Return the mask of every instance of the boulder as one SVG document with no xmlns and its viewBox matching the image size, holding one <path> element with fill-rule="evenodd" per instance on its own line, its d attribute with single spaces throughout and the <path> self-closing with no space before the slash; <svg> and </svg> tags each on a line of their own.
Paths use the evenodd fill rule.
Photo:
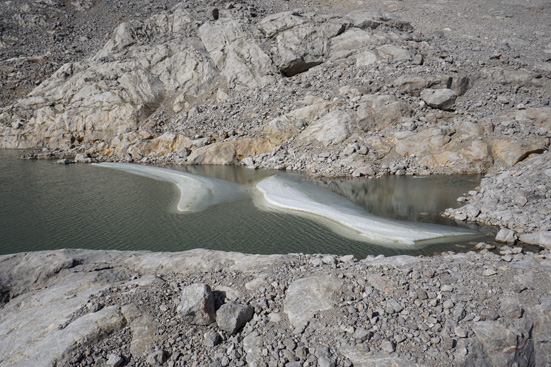
<svg viewBox="0 0 551 367">
<path fill-rule="evenodd" d="M 128 323 L 132 337 L 132 340 L 130 346 L 130 352 L 134 355 L 142 355 L 148 352 L 151 347 L 159 338 L 158 333 L 158 329 L 161 325 L 148 313 L 134 304 L 129 304 L 122 306 L 121 311 Z"/>
<path fill-rule="evenodd" d="M 242 23 L 232 19 L 222 20 L 213 23 L 207 22 L 200 27 L 198 31 L 200 37 L 207 50 L 230 88 L 246 89 L 257 87 L 262 87 L 273 81 L 273 77 L 269 76 L 272 66 L 272 62 L 269 56 L 261 50 L 259 46 L 256 44 L 252 35 L 244 30 Z"/>
<path fill-rule="evenodd" d="M 363 49 L 371 46 L 376 45 L 377 41 L 371 34 L 370 32 L 357 28 L 352 28 L 339 35 L 331 39 L 330 44 L 330 59 L 341 59 L 356 55 Z"/>
<path fill-rule="evenodd" d="M 457 95 L 453 90 L 449 89 L 437 89 L 427 88 L 422 91 L 420 95 L 421 99 L 427 103 L 430 107 L 443 110 L 451 110 L 454 108 L 455 102 Z"/>
<path fill-rule="evenodd" d="M 184 288 L 182 291 L 180 304 L 178 305 L 177 310 L 183 320 L 191 324 L 202 325 L 208 325 L 215 321 L 215 313 L 214 296 L 209 286 L 205 284 L 194 284 Z"/>
<path fill-rule="evenodd" d="M 551 231 L 539 231 L 537 232 L 521 234 L 519 237 L 519 240 L 524 243 L 535 245 L 546 248 L 551 249 Z"/>
<path fill-rule="evenodd" d="M 527 335 L 513 327 L 507 327 L 499 322 L 491 321 L 482 321 L 474 323 L 472 329 L 478 343 L 466 358 L 474 365 L 509 366 L 516 364 L 520 366 L 528 366 L 533 357 L 534 349 L 533 343 L 528 342 Z"/>
<path fill-rule="evenodd" d="M 511 230 L 506 228 L 501 228 L 499 232 L 497 234 L 495 238 L 496 242 L 508 243 L 512 243 L 516 242 L 517 237 L 514 231 Z"/>
<path fill-rule="evenodd" d="M 220 329 L 225 331 L 231 334 L 234 334 L 242 328 L 252 317 L 254 313 L 253 309 L 250 305 L 245 305 L 232 301 L 224 304 L 217 310 L 216 315 L 216 321 Z"/>
<path fill-rule="evenodd" d="M 482 77 L 486 78 L 498 83 L 502 84 L 507 85 L 511 84 L 517 86 L 530 86 L 532 82 L 533 77 L 530 71 L 525 69 L 513 70 L 506 69 L 502 67 L 495 67 L 491 68 L 485 68 L 481 70 Z"/>
<path fill-rule="evenodd" d="M 391 44 L 386 44 L 376 48 L 377 54 L 379 58 L 385 60 L 390 63 L 395 62 L 402 62 L 411 60 L 411 54 L 408 50 L 398 46 Z"/>
<path fill-rule="evenodd" d="M 489 142 L 494 159 L 505 166 L 510 167 L 523 160 L 533 153 L 541 153 L 548 147 L 548 140 L 544 138 L 534 138 L 528 137 L 521 139 L 514 138 L 512 139 L 494 139 Z"/>
</svg>

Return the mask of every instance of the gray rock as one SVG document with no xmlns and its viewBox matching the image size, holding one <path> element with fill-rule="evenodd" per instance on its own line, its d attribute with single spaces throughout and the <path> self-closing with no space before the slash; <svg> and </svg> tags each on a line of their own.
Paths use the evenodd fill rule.
<svg viewBox="0 0 551 367">
<path fill-rule="evenodd" d="M 82 153 L 80 153 L 76 155 L 74 160 L 76 164 L 77 163 L 91 163 L 92 161 L 88 154 Z"/>
<path fill-rule="evenodd" d="M 216 332 L 214 331 L 208 331 L 204 336 L 204 345 L 208 347 L 212 347 L 216 346 L 220 344 L 222 340 L 221 336 Z"/>
<path fill-rule="evenodd" d="M 482 348 L 473 350 L 470 357 L 473 362 L 480 363 L 488 363 L 493 366 L 509 366 L 514 364 L 521 365 L 529 365 L 528 362 L 531 358 L 531 353 L 533 353 L 533 344 L 526 342 L 526 336 L 518 330 L 514 328 L 509 328 L 497 322 L 491 321 L 474 322 L 473 331 L 479 344 Z M 489 354 L 485 351 L 493 351 Z"/>
<path fill-rule="evenodd" d="M 194 284 L 184 288 L 182 291 L 180 303 L 177 308 L 177 311 L 185 322 L 200 325 L 207 325 L 213 322 L 215 318 L 214 296 L 209 286 L 205 284 Z"/>
<path fill-rule="evenodd" d="M 296 280 L 290 284 L 285 296 L 284 305 L 284 312 L 288 315 L 290 323 L 295 327 L 303 325 L 311 319 L 315 312 L 331 309 L 334 305 L 333 294 L 339 290 L 343 283 L 340 279 L 329 276 L 317 276 Z"/>
<path fill-rule="evenodd" d="M 403 93 L 409 94 L 413 96 L 419 96 L 421 92 L 431 84 L 430 81 L 423 77 L 417 76 L 411 76 L 407 75 L 400 77 L 394 81 L 394 85 Z"/>
<path fill-rule="evenodd" d="M 167 358 L 166 352 L 163 350 L 158 350 L 154 352 L 149 354 L 146 359 L 146 363 L 147 363 L 151 366 L 160 366 L 164 364 L 166 362 Z"/>
<path fill-rule="evenodd" d="M 515 243 L 517 238 L 515 232 L 509 229 L 505 228 L 501 228 L 499 232 L 497 234 L 495 239 L 497 242 L 508 243 Z"/>
<path fill-rule="evenodd" d="M 396 343 L 392 342 L 394 341 L 384 340 L 381 344 L 381 349 L 386 353 L 390 353 L 388 354 L 395 352 L 396 348 Z"/>
<path fill-rule="evenodd" d="M 504 298 L 502 299 L 501 300 L 500 309 L 502 313 L 511 318 L 516 319 L 521 318 L 523 315 L 524 311 L 518 299 L 512 298 Z"/>
<path fill-rule="evenodd" d="M 226 303 L 219 308 L 216 313 L 216 321 L 220 329 L 228 332 L 234 334 L 239 330 L 252 318 L 254 311 L 252 307 L 248 305 L 244 305 L 236 302 L 231 301 Z"/>
<path fill-rule="evenodd" d="M 433 89 L 429 88 L 423 90 L 420 95 L 421 99 L 427 103 L 430 106 L 437 109 L 450 110 L 454 108 L 457 95 L 453 90 L 449 89 Z"/>
<path fill-rule="evenodd" d="M 518 237 L 520 241 L 528 244 L 537 245 L 541 247 L 547 248 L 551 249 L 551 231 L 541 231 L 537 232 L 530 233 L 522 234 Z"/>
<path fill-rule="evenodd" d="M 106 366 L 111 367 L 119 367 L 124 361 L 124 360 L 121 356 L 114 354 L 109 354 L 108 359 L 106 362 Z"/>
<path fill-rule="evenodd" d="M 336 365 L 336 361 L 330 358 L 325 356 L 322 356 L 318 358 L 318 366 L 321 367 L 335 367 Z"/>
</svg>

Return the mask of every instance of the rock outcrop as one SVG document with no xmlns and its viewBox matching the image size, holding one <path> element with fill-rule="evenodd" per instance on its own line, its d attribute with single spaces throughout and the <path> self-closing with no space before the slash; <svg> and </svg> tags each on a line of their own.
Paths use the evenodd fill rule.
<svg viewBox="0 0 551 367">
<path fill-rule="evenodd" d="M 438 365 L 543 366 L 549 358 L 550 300 L 546 295 L 551 267 L 551 255 L 548 250 L 538 254 L 524 253 L 519 247 L 513 254 L 497 255 L 486 251 L 421 258 L 408 256 L 367 258 L 358 262 L 351 256 L 315 255 L 277 255 L 265 256 L 197 250 L 179 253 L 121 252 L 66 250 L 0 256 L 0 284 L 10 293 L 0 312 L 0 366 L 161 365 L 180 366 L 192 361 L 202 365 L 294 365 L 343 366 Z M 217 322 L 196 322 L 179 305 L 183 302 L 196 305 L 213 297 Z M 206 290 L 205 284 L 212 284 L 212 294 Z M 199 306 L 196 313 L 203 313 L 205 307 Z"/>
<path fill-rule="evenodd" d="M 523 138 L 519 139 L 497 128 L 495 119 L 481 119 L 466 111 L 461 101 L 476 83 L 523 86 L 533 85 L 534 73 L 528 70 L 513 71 L 500 67 L 446 71 L 440 70 L 441 58 L 429 42 L 437 42 L 414 32 L 410 24 L 387 12 L 365 10 L 336 14 L 324 14 L 303 10 L 289 11 L 243 20 L 235 8 L 217 9 L 217 16 L 205 19 L 198 10 L 183 3 L 140 22 L 126 22 L 119 25 L 103 48 L 87 59 L 66 64 L 19 101 L 0 110 L 0 146 L 7 148 L 44 149 L 64 158 L 81 153 L 88 154 L 92 160 L 112 160 L 193 164 L 243 164 L 253 167 L 284 168 L 326 175 L 378 175 L 397 172 L 414 174 L 439 173 L 485 173 L 494 165 L 510 167 L 532 152 L 547 150 L 549 143 L 548 126 L 525 123 L 549 117 L 546 108 L 529 108 L 510 113 L 515 122 L 508 125 L 524 124 Z M 346 147 L 353 144 L 366 147 L 366 154 L 342 154 Z M 551 85 L 547 78 L 539 78 L 535 86 L 544 89 Z M 388 166 L 402 164 L 403 170 L 389 171 Z"/>
</svg>

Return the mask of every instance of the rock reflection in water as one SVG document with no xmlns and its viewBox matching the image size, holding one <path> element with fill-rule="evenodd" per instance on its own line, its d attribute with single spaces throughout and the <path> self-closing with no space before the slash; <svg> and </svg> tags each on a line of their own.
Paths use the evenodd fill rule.
<svg viewBox="0 0 551 367">
<path fill-rule="evenodd" d="M 440 213 L 446 208 L 458 206 L 457 198 L 477 186 L 481 179 L 480 175 L 446 176 L 437 175 L 424 177 L 406 176 L 391 176 L 374 179 L 352 179 L 348 178 L 334 179 L 325 179 L 321 178 L 315 179 L 315 183 L 333 192 L 343 196 L 363 207 L 369 212 L 375 215 L 388 218 L 412 221 L 446 224 L 450 224 L 451 220 L 441 217 Z"/>
</svg>

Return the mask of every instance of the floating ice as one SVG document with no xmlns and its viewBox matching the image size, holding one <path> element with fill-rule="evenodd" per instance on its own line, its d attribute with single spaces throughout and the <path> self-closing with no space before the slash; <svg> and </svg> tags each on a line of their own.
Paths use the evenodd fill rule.
<svg viewBox="0 0 551 367">
<path fill-rule="evenodd" d="M 475 233 L 464 229 L 433 224 L 406 222 L 377 217 L 343 197 L 306 182 L 295 179 L 275 175 L 260 181 L 256 186 L 269 206 L 305 213 L 313 214 L 312 218 L 324 218 L 331 221 L 321 220 L 322 224 L 327 225 L 335 229 L 330 223 L 337 223 L 353 230 L 367 241 L 388 246 L 403 246 L 420 245 L 438 242 L 445 242 L 479 236 Z"/>
<path fill-rule="evenodd" d="M 135 174 L 160 180 L 175 183 L 180 191 L 180 199 L 177 207 L 179 211 L 186 212 L 199 212 L 204 210 L 210 206 L 225 202 L 239 200 L 247 197 L 246 187 L 235 183 L 185 172 L 144 165 L 123 163 L 98 163 L 97 166 L 117 169 Z"/>
</svg>

